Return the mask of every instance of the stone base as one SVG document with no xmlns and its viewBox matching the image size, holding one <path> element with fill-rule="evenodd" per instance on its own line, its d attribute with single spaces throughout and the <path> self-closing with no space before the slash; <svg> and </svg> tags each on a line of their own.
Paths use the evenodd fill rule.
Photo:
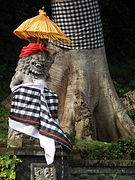
<svg viewBox="0 0 135 180">
<path fill-rule="evenodd" d="M 71 169 L 71 174 L 72 180 L 113 180 L 111 179 L 118 180 L 135 180 L 135 160 L 96 160 L 73 160 L 69 162 L 69 165 Z"/>
<path fill-rule="evenodd" d="M 38 180 L 42 179 L 46 166 L 47 166 L 44 159 L 44 156 L 18 156 L 23 162 L 23 163 L 17 166 L 16 171 L 16 180 L 35 180 L 38 176 Z M 67 161 L 65 157 L 64 158 L 64 174 L 62 173 L 63 169 L 62 164 L 61 157 L 55 157 L 55 162 L 54 164 L 56 168 L 57 180 L 61 180 L 63 175 L 63 180 L 71 180 L 70 174 Z M 46 180 L 51 180 L 51 179 L 43 179 Z M 52 180 L 55 180 L 53 178 Z"/>
<path fill-rule="evenodd" d="M 25 148 L 11 149 L 11 148 L 8 150 L 10 154 L 16 154 L 18 158 L 22 159 L 22 163 L 17 166 L 16 169 L 16 180 L 37 180 L 35 179 L 42 180 L 55 180 L 56 178 L 45 178 L 45 176 L 46 170 L 48 174 L 49 172 L 48 167 L 45 160 L 44 153 L 41 148 L 31 149 Z M 70 169 L 68 166 L 67 156 L 65 152 L 64 153 L 62 157 L 61 149 L 60 149 L 58 150 L 57 150 L 54 162 L 54 166 L 56 170 L 56 171 L 57 180 L 71 180 Z M 53 171 L 55 171 L 54 168 Z"/>
<path fill-rule="evenodd" d="M 56 168 L 57 180 L 111 180 L 113 179 L 117 180 L 135 180 L 135 160 L 84 160 L 80 159 L 80 156 L 74 156 L 69 158 L 69 153 L 68 155 L 65 151 L 63 156 L 64 160 L 64 174 L 62 172 L 63 170 L 61 152 L 61 150 L 56 151 L 55 162 L 54 164 Z M 24 162 L 16 167 L 17 176 L 16 180 L 47 180 L 42 178 L 42 174 L 44 173 L 46 166 L 46 164 L 44 156 L 44 150 L 43 152 L 41 148 L 36 148 L 32 147 L 34 148 L 21 148 L 15 149 L 11 148 L 7 150 L 11 155 L 15 154 Z M 38 178 L 36 179 L 35 175 L 36 176 L 37 174 Z M 63 179 L 62 178 L 62 174 L 63 174 Z"/>
</svg>

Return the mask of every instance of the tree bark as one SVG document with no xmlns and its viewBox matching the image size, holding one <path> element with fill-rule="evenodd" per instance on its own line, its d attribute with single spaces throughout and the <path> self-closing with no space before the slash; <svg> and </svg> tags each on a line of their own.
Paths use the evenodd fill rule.
<svg viewBox="0 0 135 180">
<path fill-rule="evenodd" d="M 109 72 L 104 48 L 101 48 L 89 50 L 67 50 L 55 47 L 59 52 L 56 57 L 55 61 L 51 68 L 50 73 L 50 77 L 48 81 L 48 85 L 58 94 L 60 103 L 59 106 L 59 119 L 61 128 L 66 132 L 70 133 L 76 130 L 76 137 L 81 138 L 94 139 L 106 141 L 113 141 L 117 140 L 121 136 L 131 136 L 135 137 L 135 127 L 132 121 L 127 114 L 123 106 L 118 97 L 113 85 Z"/>
</svg>

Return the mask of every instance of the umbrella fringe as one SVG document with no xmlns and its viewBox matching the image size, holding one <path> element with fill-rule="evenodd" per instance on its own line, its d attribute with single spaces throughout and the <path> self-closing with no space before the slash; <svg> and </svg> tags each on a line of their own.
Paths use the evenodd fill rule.
<svg viewBox="0 0 135 180">
<path fill-rule="evenodd" d="M 23 22 L 18 28 L 14 30 L 14 34 L 20 38 L 23 39 L 25 39 L 31 42 L 32 41 L 30 40 L 35 41 L 38 43 L 42 40 L 42 41 L 46 39 L 60 43 L 66 44 L 70 44 L 73 42 L 68 38 L 67 38 L 63 31 L 52 21 L 49 18 L 45 12 L 41 10 L 39 10 L 39 15 L 38 15 Z M 35 40 L 32 39 L 35 38 Z"/>
<path fill-rule="evenodd" d="M 22 39 L 26 39 L 27 36 L 27 40 L 30 41 L 33 39 L 33 42 L 35 37 L 36 40 L 38 44 L 42 38 L 42 40 L 49 39 L 56 42 L 61 43 L 72 44 L 72 41 L 69 39 L 58 34 L 50 33 L 46 34 L 48 33 L 33 32 L 25 32 L 24 30 L 23 34 L 21 31 L 21 33 L 17 32 L 17 34 L 15 31 L 15 33 L 18 37 Z"/>
</svg>

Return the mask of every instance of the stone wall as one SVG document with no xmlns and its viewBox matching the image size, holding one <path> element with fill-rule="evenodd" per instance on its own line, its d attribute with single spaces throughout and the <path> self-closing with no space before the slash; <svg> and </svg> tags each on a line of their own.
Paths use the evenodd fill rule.
<svg viewBox="0 0 135 180">
<path fill-rule="evenodd" d="M 76 161 L 72 160 L 73 161 L 69 160 L 67 165 L 67 161 L 64 157 L 64 171 L 63 178 L 61 178 L 62 176 L 62 171 L 61 173 L 62 168 L 61 163 L 61 158 L 59 155 L 55 160 L 55 164 L 57 171 L 57 180 L 135 180 L 135 161 L 107 161 L 89 160 L 83 161 L 85 160 L 80 161 Z M 34 180 L 36 179 L 33 172 L 31 170 L 32 165 L 37 167 L 41 169 L 41 171 L 43 171 L 42 166 L 47 166 L 44 162 L 44 157 L 42 156 L 23 156 L 19 157 L 23 160 L 23 163 L 19 166 L 18 166 L 16 170 L 17 174 L 16 180 Z M 43 175 L 39 171 L 38 178 L 38 179 L 43 180 L 39 177 Z M 30 178 L 31 176 L 35 178 Z"/>
<path fill-rule="evenodd" d="M 70 170 L 72 178 L 72 180 L 114 180 L 135 180 L 135 161 L 123 160 L 101 160 L 71 160 L 73 161 L 69 161 Z"/>
<path fill-rule="evenodd" d="M 68 154 L 64 153 L 64 163 L 63 161 L 64 167 L 64 175 L 62 180 L 135 180 L 135 160 L 82 160 L 77 156 L 73 157 L 72 159 L 68 157 Z M 45 163 L 44 156 L 44 152 L 37 148 L 33 149 L 27 148 L 13 149 L 13 148 L 7 151 L 11 154 L 15 154 L 21 159 L 22 159 L 23 163 L 17 166 L 16 173 L 17 171 L 17 176 L 16 180 L 33 180 L 35 179 L 31 178 L 32 173 L 31 168 L 33 166 L 46 166 Z M 62 172 L 62 162 L 61 153 L 59 150 L 56 154 L 55 161 L 55 165 L 57 169 L 57 180 L 61 180 Z M 2 147 L 0 147 L 0 151 L 2 152 Z"/>
</svg>

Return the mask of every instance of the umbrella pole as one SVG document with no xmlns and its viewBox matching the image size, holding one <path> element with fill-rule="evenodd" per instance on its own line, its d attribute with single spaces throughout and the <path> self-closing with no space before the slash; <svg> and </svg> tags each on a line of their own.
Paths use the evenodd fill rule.
<svg viewBox="0 0 135 180">
<path fill-rule="evenodd" d="M 38 34 L 37 42 L 39 45 L 39 36 Z"/>
</svg>

